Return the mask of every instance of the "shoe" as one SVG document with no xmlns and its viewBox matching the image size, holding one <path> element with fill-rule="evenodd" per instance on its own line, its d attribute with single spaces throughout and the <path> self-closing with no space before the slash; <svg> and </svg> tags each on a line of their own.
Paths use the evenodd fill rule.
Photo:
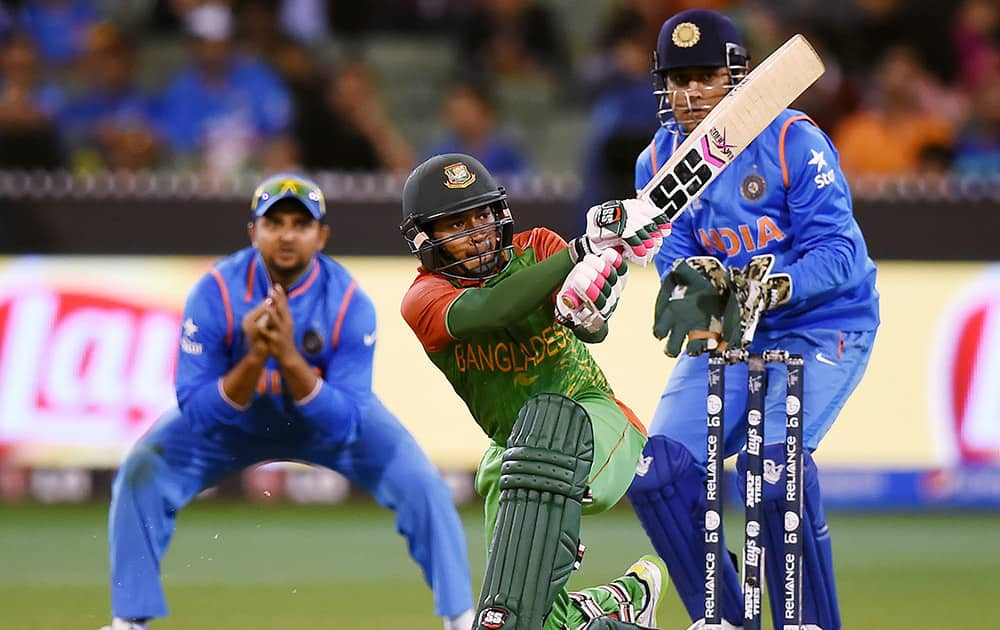
<svg viewBox="0 0 1000 630">
<path fill-rule="evenodd" d="M 632 576 L 643 585 L 646 591 L 646 596 L 643 608 L 639 612 L 635 620 L 638 625 L 648 628 L 657 628 L 656 613 L 669 581 L 668 573 L 666 567 L 660 558 L 654 555 L 644 555 L 626 570 L 626 576 Z"/>
<path fill-rule="evenodd" d="M 111 624 L 100 628 L 100 630 L 148 630 L 146 622 L 136 622 L 118 618 L 114 618 Z"/>
</svg>

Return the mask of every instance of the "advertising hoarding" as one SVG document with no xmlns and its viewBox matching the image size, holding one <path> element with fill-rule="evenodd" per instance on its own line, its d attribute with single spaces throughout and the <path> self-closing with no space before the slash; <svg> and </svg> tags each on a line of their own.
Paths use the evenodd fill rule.
<svg viewBox="0 0 1000 630">
<path fill-rule="evenodd" d="M 174 401 L 172 380 L 184 300 L 188 290 L 213 262 L 210 258 L 150 257 L 26 257 L 0 258 L 0 462 L 33 467 L 114 468 L 128 448 Z M 986 474 L 981 467 L 1000 467 L 1000 354 L 988 351 L 1000 342 L 1000 266 L 977 263 L 890 262 L 879 265 L 882 322 L 868 372 L 815 455 L 823 470 L 851 476 L 826 481 L 827 495 L 837 497 L 837 487 L 864 493 L 900 482 L 866 476 L 877 470 L 907 476 L 929 495 L 946 496 L 950 490 L 1000 496 L 1000 476 Z M 414 275 L 416 262 L 407 257 L 342 258 L 374 301 L 379 318 L 374 387 L 442 469 L 474 470 L 487 442 L 441 374 L 430 363 L 399 314 L 399 303 Z M 592 348 L 616 392 L 642 418 L 650 418 L 672 364 L 649 332 L 658 279 L 652 268 L 634 269 L 607 341 Z M 978 476 L 965 478 L 939 471 L 979 466 Z"/>
</svg>

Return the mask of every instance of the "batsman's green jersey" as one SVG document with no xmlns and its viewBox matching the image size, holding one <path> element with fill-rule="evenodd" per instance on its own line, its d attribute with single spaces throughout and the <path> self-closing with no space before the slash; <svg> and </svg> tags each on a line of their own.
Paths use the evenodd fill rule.
<svg viewBox="0 0 1000 630">
<path fill-rule="evenodd" d="M 488 290 L 506 283 L 517 283 L 520 272 L 564 248 L 566 244 L 553 232 L 540 228 L 515 235 L 513 258 L 504 271 L 475 288 L 462 286 L 459 282 L 421 271 L 404 300 L 403 315 L 419 337 L 428 356 L 445 375 L 485 433 L 497 443 L 505 443 L 520 408 L 531 396 L 543 392 L 561 393 L 574 399 L 593 394 L 613 396 L 612 389 L 584 343 L 570 329 L 554 321 L 553 288 L 543 293 L 530 308 L 504 327 L 489 326 L 490 312 L 481 313 L 485 325 L 477 332 L 459 339 L 454 338 L 448 325 L 449 312 L 457 301 L 470 299 L 466 291 Z"/>
</svg>

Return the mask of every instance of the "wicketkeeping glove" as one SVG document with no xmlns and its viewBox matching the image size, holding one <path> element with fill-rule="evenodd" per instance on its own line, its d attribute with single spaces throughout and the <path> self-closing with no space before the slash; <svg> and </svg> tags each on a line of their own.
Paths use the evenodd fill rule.
<svg viewBox="0 0 1000 630">
<path fill-rule="evenodd" d="M 687 338 L 686 352 L 693 356 L 719 347 L 720 339 L 727 344 L 738 337 L 740 316 L 739 305 L 731 291 L 728 272 L 717 258 L 704 256 L 676 260 L 671 271 L 663 279 L 655 304 L 653 334 L 659 340 L 667 339 L 664 351 L 670 357 L 678 356 Z M 723 326 L 724 321 L 737 323 L 731 326 Z"/>
<path fill-rule="evenodd" d="M 587 213 L 587 226 L 585 235 L 569 241 L 570 255 L 574 262 L 578 262 L 587 254 L 595 254 L 606 249 L 617 249 L 627 259 L 644 266 L 650 261 L 662 245 L 663 238 L 669 233 L 670 223 L 658 208 L 638 199 L 629 199 L 623 201 L 615 200 L 591 207 Z"/>
<path fill-rule="evenodd" d="M 627 263 L 617 251 L 611 249 L 603 251 L 600 255 L 588 254 L 571 269 L 558 293 L 555 306 L 556 321 L 572 328 L 582 328 L 590 332 L 596 332 L 610 317 L 617 305 L 618 301 L 627 281 L 628 273 Z"/>
<path fill-rule="evenodd" d="M 764 312 L 787 303 L 792 296 L 792 282 L 789 274 L 771 274 L 775 259 L 774 254 L 762 254 L 751 258 L 745 268 L 729 267 L 730 275 L 733 291 L 740 306 L 739 331 L 732 331 L 739 335 L 739 347 L 746 347 L 752 340 L 757 326 Z"/>
</svg>

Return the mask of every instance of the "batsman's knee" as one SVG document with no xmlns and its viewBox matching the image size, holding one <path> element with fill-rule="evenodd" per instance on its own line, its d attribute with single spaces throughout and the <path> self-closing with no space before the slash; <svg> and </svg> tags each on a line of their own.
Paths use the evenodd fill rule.
<svg viewBox="0 0 1000 630">
<path fill-rule="evenodd" d="M 556 493 L 582 501 L 593 458 L 593 431 L 587 411 L 573 399 L 557 394 L 540 394 L 531 398 L 522 406 L 507 442 L 507 449 L 503 452 L 500 474 L 500 489 L 520 488 Z"/>
</svg>

